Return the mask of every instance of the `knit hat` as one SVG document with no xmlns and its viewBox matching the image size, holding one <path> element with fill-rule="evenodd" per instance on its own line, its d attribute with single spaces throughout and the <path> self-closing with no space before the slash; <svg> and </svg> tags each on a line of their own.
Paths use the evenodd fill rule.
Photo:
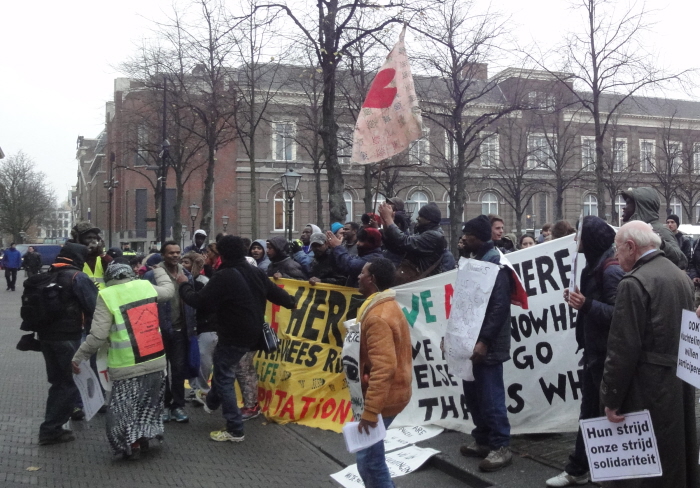
<svg viewBox="0 0 700 488">
<path fill-rule="evenodd" d="M 84 221 L 76 224 L 71 230 L 71 237 L 75 242 L 79 242 L 79 237 L 87 232 L 92 231 L 98 234 L 101 234 L 101 230 L 93 225 L 89 221 Z"/>
<path fill-rule="evenodd" d="M 361 241 L 367 243 L 369 247 L 373 249 L 381 247 L 382 243 L 382 237 L 380 232 L 378 229 L 367 227 L 362 229 L 358 232 L 357 237 L 358 241 Z"/>
<path fill-rule="evenodd" d="M 114 259 L 118 258 L 123 256 L 123 251 L 120 249 L 116 247 L 112 247 L 107 250 L 106 253 L 108 255 Z"/>
<path fill-rule="evenodd" d="M 331 225 L 331 230 L 333 233 L 333 234 L 337 233 L 338 230 L 344 227 L 342 223 L 338 222 L 336 222 Z"/>
<path fill-rule="evenodd" d="M 150 268 L 150 267 L 155 266 L 160 263 L 161 263 L 163 259 L 161 254 L 156 253 L 149 256 L 147 260 L 146 261 L 146 266 Z"/>
<path fill-rule="evenodd" d="M 481 215 L 466 222 L 463 227 L 463 234 L 472 235 L 481 241 L 486 242 L 491 240 L 491 223 L 489 219 L 486 215 Z"/>
<path fill-rule="evenodd" d="M 422 217 L 431 222 L 436 223 L 440 223 L 441 219 L 441 212 L 439 208 L 436 203 L 431 202 L 421 207 L 418 213 L 418 217 Z"/>
<path fill-rule="evenodd" d="M 136 276 L 131 266 L 124 264 L 112 262 L 107 268 L 104 273 L 105 284 L 113 280 L 132 279 Z"/>
<path fill-rule="evenodd" d="M 680 220 L 678 216 L 674 214 L 671 214 L 670 216 L 669 214 L 666 220 L 674 220 L 676 224 L 676 226 L 679 226 L 680 224 L 679 220 Z"/>
</svg>

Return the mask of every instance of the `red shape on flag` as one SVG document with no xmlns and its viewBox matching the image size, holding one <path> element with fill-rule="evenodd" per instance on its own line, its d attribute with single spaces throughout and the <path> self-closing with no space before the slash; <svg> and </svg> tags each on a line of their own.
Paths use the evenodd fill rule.
<svg viewBox="0 0 700 488">
<path fill-rule="evenodd" d="M 381 71 L 377 74 L 370 88 L 369 92 L 363 105 L 363 108 L 386 108 L 390 107 L 397 93 L 397 87 L 387 87 L 388 84 L 392 82 L 395 76 L 396 70 L 392 68 L 389 68 Z"/>
</svg>

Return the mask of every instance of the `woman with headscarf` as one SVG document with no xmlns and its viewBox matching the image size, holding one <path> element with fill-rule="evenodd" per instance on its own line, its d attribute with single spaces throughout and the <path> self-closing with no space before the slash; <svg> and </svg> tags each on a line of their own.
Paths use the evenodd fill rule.
<svg viewBox="0 0 700 488">
<path fill-rule="evenodd" d="M 158 268 L 154 270 L 156 286 L 145 280 L 137 280 L 132 268 L 128 264 L 112 263 L 107 268 L 104 275 L 106 287 L 99 292 L 90 333 L 72 359 L 74 373 L 79 373 L 81 363 L 90 359 L 105 343 L 109 344 L 107 367 L 112 386 L 112 392 L 106 420 L 107 437 L 114 453 L 121 454 L 126 458 L 138 459 L 142 450 L 147 450 L 151 438 L 162 435 L 164 429 L 162 420 L 166 363 L 164 346 L 158 324 L 158 311 L 156 303 L 171 300 L 176 290 L 164 269 Z"/>
</svg>

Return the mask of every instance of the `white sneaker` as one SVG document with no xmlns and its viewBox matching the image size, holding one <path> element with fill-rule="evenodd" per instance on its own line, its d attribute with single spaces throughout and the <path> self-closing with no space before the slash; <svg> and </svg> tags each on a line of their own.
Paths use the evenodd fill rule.
<svg viewBox="0 0 700 488">
<path fill-rule="evenodd" d="M 548 487 L 563 487 L 581 485 L 586 485 L 589 481 L 589 473 L 586 473 L 580 476 L 572 476 L 565 471 L 560 474 L 554 477 L 547 480 L 545 485 Z"/>
<path fill-rule="evenodd" d="M 195 395 L 194 400 L 199 403 L 203 406 L 203 410 L 208 414 L 212 414 L 212 411 L 208 406 L 206 402 L 206 394 L 200 389 L 195 390 Z"/>
</svg>

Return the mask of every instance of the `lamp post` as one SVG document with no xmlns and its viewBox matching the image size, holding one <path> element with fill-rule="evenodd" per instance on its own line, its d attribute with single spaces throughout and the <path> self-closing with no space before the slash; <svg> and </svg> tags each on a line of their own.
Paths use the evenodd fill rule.
<svg viewBox="0 0 700 488">
<path fill-rule="evenodd" d="M 110 161 L 109 172 L 110 178 L 103 183 L 104 188 L 108 190 L 108 213 L 109 217 L 108 224 L 108 247 L 112 248 L 113 219 L 113 196 L 114 190 L 119 186 L 119 181 L 115 180 L 113 173 L 113 169 L 116 157 L 114 152 L 110 152 L 109 163 Z"/>
<path fill-rule="evenodd" d="M 167 77 L 163 76 L 163 103 L 162 150 L 159 156 L 161 157 L 160 180 L 161 188 L 160 231 L 161 245 L 166 241 L 166 192 L 167 170 L 167 160 L 169 153 L 170 144 L 167 138 Z"/>
<path fill-rule="evenodd" d="M 189 206 L 190 213 L 190 217 L 192 221 L 192 229 L 191 233 L 193 239 L 194 236 L 195 226 L 195 221 L 197 217 L 200 207 L 197 205 L 193 203 L 193 204 Z"/>
<path fill-rule="evenodd" d="M 24 244 L 25 238 L 26 236 L 26 232 L 22 231 L 19 233 L 21 238 L 21 243 Z"/>
<path fill-rule="evenodd" d="M 412 218 L 412 216 L 416 209 L 417 205 L 418 202 L 411 200 L 407 200 L 404 204 L 406 212 L 409 216 L 409 218 Z"/>
<path fill-rule="evenodd" d="M 222 218 L 223 232 L 226 233 L 227 226 L 229 221 L 229 217 L 226 215 L 225 214 Z"/>
<path fill-rule="evenodd" d="M 293 214 L 293 210 L 294 198 L 297 191 L 302 176 L 294 171 L 288 169 L 287 172 L 282 175 L 281 181 L 287 200 L 287 227 L 288 239 L 292 240 Z"/>
<path fill-rule="evenodd" d="M 185 244 L 184 246 L 185 242 L 186 228 L 182 228 L 181 237 L 182 250 L 183 248 L 184 250 Z"/>
</svg>

